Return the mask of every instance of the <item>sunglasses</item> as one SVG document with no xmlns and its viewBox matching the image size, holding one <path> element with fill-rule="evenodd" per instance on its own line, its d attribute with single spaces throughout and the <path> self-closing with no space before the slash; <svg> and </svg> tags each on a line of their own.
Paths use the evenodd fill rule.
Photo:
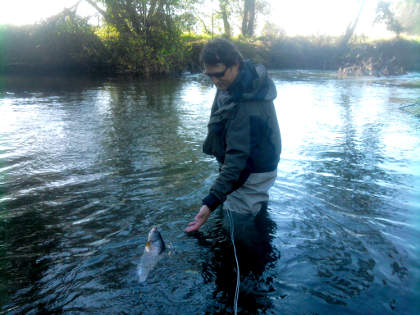
<svg viewBox="0 0 420 315">
<path fill-rule="evenodd" d="M 211 78 L 213 77 L 216 78 L 221 78 L 225 75 L 226 71 L 231 67 L 226 67 L 224 71 L 212 73 L 209 73 L 205 72 L 204 74 Z"/>
</svg>

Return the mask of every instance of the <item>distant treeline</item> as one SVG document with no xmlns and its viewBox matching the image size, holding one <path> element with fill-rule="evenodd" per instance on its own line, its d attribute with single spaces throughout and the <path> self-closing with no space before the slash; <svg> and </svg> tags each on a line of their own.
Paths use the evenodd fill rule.
<svg viewBox="0 0 420 315">
<path fill-rule="evenodd" d="M 161 31 L 157 39 L 155 32 L 153 38 L 141 37 L 135 38 L 125 36 L 112 26 L 94 27 L 72 12 L 64 12 L 43 23 L 24 27 L 0 26 L 0 73 L 40 73 L 121 74 L 150 75 L 178 73 L 185 71 L 197 72 L 201 70 L 198 59 L 202 47 L 211 38 L 195 35 L 171 34 Z M 336 70 L 342 66 L 354 63 L 367 58 L 395 58 L 408 71 L 420 71 L 420 41 L 399 38 L 371 42 L 367 40 L 355 39 L 342 43 L 339 37 L 301 37 L 268 36 L 257 38 L 239 38 L 233 39 L 244 56 L 264 64 L 270 69 L 315 69 Z"/>
</svg>

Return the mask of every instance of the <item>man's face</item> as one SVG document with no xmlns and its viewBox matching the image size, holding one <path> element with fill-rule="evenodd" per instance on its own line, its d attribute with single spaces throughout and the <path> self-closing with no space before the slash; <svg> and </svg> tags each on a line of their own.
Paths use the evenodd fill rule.
<svg viewBox="0 0 420 315">
<path fill-rule="evenodd" d="M 210 77 L 213 82 L 219 90 L 227 90 L 233 82 L 238 74 L 239 64 L 236 64 L 230 67 L 226 67 L 223 63 L 218 63 L 215 65 L 205 65 L 204 73 Z"/>
</svg>

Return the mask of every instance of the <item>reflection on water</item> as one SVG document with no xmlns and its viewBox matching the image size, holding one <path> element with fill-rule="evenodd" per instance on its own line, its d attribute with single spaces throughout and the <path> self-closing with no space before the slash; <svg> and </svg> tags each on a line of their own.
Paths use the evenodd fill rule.
<svg viewBox="0 0 420 315">
<path fill-rule="evenodd" d="M 187 237 L 182 230 L 195 214 L 217 173 L 216 162 L 200 152 L 214 91 L 208 81 L 200 75 L 187 75 L 179 78 L 142 81 L 15 77 L 0 78 L 0 304 L 4 313 L 45 313 L 64 312 L 172 314 L 232 314 L 236 282 L 236 266 L 226 218 L 222 210 L 217 210 L 199 233 Z M 297 314 L 354 313 L 383 313 L 414 314 L 420 306 L 419 242 L 420 238 L 420 118 L 399 108 L 418 101 L 420 74 L 414 73 L 398 77 L 337 80 L 332 72 L 282 71 L 271 73 L 278 88 L 276 107 L 282 133 L 284 148 L 268 209 L 252 221 L 235 217 L 235 235 L 241 277 L 238 307 L 241 313 Z M 153 225 L 159 225 L 170 252 L 160 261 L 144 285 L 135 281 L 136 264 L 141 256 L 148 232 Z"/>
<path fill-rule="evenodd" d="M 223 314 L 233 312 L 233 304 L 237 282 L 237 273 L 233 245 L 230 238 L 233 223 L 234 240 L 237 258 L 240 263 L 239 272 L 240 276 L 239 285 L 238 313 L 254 313 L 268 310 L 272 306 L 270 295 L 275 293 L 272 276 L 268 276 L 264 273 L 267 268 L 271 268 L 273 264 L 279 257 L 279 251 L 272 246 L 272 241 L 275 229 L 275 224 L 270 218 L 266 210 L 261 211 L 255 218 L 244 215 L 232 213 L 232 221 L 230 221 L 226 212 L 220 208 L 213 214 L 216 218 L 210 224 L 208 235 L 200 233 L 195 234 L 200 245 L 209 248 L 211 258 L 203 263 L 202 271 L 205 283 L 214 283 L 215 287 L 212 293 L 213 298 L 207 306 L 207 313 L 214 314 Z"/>
</svg>

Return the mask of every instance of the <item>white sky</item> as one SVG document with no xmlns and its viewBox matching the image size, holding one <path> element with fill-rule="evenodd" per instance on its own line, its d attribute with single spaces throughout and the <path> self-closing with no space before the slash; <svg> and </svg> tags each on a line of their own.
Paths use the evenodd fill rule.
<svg viewBox="0 0 420 315">
<path fill-rule="evenodd" d="M 60 13 L 65 8 L 71 7 L 79 1 L 77 0 L 0 0 L 0 24 L 6 24 L 19 25 L 32 24 L 56 14 Z M 84 14 L 91 15 L 95 13 L 91 6 L 83 1 L 78 8 L 78 13 L 83 15 Z"/>
<path fill-rule="evenodd" d="M 363 0 L 276 0 L 271 0 L 271 15 L 270 19 L 285 30 L 288 35 L 339 35 L 344 33 L 348 25 L 356 18 L 361 6 Z M 364 34 L 372 37 L 385 36 L 389 34 L 383 25 L 374 25 L 373 22 L 375 16 L 378 0 L 366 0 L 356 29 L 356 34 Z M 392 0 L 389 2 L 396 2 Z"/>
<path fill-rule="evenodd" d="M 266 17 L 283 29 L 287 35 L 338 35 L 343 34 L 347 26 L 357 15 L 362 0 L 268 0 L 271 4 L 270 15 Z M 18 25 L 31 24 L 58 13 L 65 7 L 70 7 L 75 4 L 78 0 L 0 0 L 0 24 L 11 24 Z M 373 37 L 387 36 L 391 34 L 385 32 L 384 26 L 373 25 L 373 21 L 378 0 L 366 0 L 356 31 L 357 34 L 363 34 Z M 95 12 L 90 5 L 82 1 L 77 12 L 82 15 L 93 15 Z M 213 0 L 216 7 L 218 0 Z M 264 24 L 261 20 L 258 25 Z M 390 0 L 394 2 L 397 0 Z"/>
</svg>

